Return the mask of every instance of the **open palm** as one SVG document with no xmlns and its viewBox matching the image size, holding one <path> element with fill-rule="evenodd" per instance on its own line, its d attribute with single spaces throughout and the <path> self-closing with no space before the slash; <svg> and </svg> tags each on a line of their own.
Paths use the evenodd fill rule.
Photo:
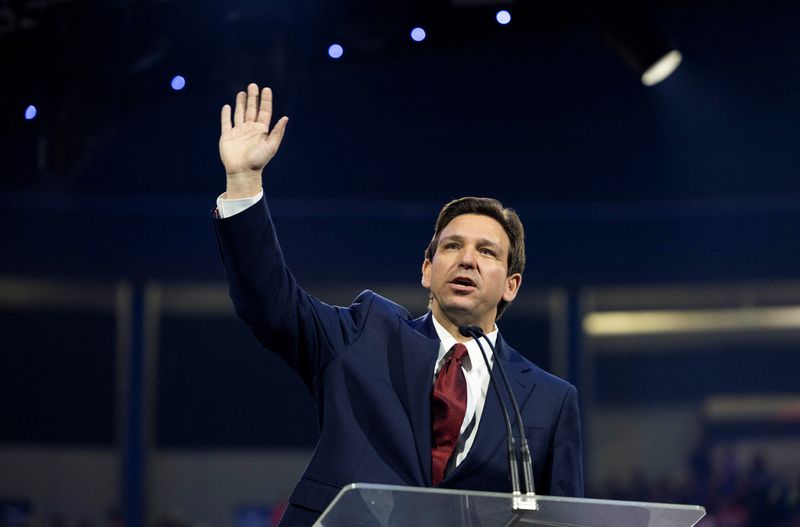
<svg viewBox="0 0 800 527">
<path fill-rule="evenodd" d="M 282 140 L 288 120 L 286 116 L 279 120 L 270 132 L 269 127 L 272 111 L 272 93 L 270 88 L 263 88 L 259 102 L 259 87 L 252 83 L 247 86 L 247 93 L 241 91 L 237 94 L 234 115 L 231 121 L 231 106 L 226 104 L 221 110 L 221 133 L 219 141 L 220 156 L 228 176 L 251 174 L 251 176 L 260 178 L 260 172 L 276 153 Z"/>
</svg>

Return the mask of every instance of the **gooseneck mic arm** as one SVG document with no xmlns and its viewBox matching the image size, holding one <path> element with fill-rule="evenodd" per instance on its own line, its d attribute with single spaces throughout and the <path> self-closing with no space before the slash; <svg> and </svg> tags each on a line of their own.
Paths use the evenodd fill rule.
<svg viewBox="0 0 800 527">
<path fill-rule="evenodd" d="M 520 410 L 501 361 L 497 356 L 495 348 L 490 340 L 479 326 L 467 326 L 467 330 L 478 342 L 478 337 L 482 337 L 486 341 L 493 353 L 498 370 L 510 399 L 516 418 L 520 435 L 520 447 L 522 456 L 523 470 L 527 496 L 535 496 L 535 485 L 533 476 L 532 459 L 529 446 L 524 431 L 523 423 Z"/>
<path fill-rule="evenodd" d="M 496 395 L 501 407 L 507 431 L 508 458 L 509 470 L 512 487 L 512 494 L 515 496 L 521 496 L 521 491 L 517 461 L 516 448 L 515 441 L 508 411 L 499 390 L 497 382 L 493 377 L 492 368 L 489 362 L 486 354 L 480 342 L 478 334 L 474 333 L 474 329 L 478 326 L 459 326 L 459 331 L 461 335 L 474 338 L 479 348 L 490 377 L 490 382 Z"/>
</svg>

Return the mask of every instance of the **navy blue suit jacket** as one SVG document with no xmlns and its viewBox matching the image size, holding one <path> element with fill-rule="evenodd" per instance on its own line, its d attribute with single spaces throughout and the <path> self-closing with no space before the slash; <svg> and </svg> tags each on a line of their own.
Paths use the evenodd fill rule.
<svg viewBox="0 0 800 527">
<path fill-rule="evenodd" d="M 280 355 L 300 376 L 315 399 L 320 430 L 319 442 L 308 467 L 291 496 L 281 525 L 310 525 L 345 484 L 363 482 L 431 487 L 431 424 L 430 399 L 434 367 L 440 344 L 429 314 L 415 319 L 402 307 L 370 291 L 362 292 L 349 308 L 327 305 L 301 289 L 286 267 L 265 200 L 238 214 L 215 222 L 221 252 L 235 309 L 265 347 Z M 536 367 L 498 337 L 496 358 L 503 362 L 521 409 L 525 433 L 531 445 L 537 494 L 583 496 L 581 433 L 576 389 L 570 384 Z M 495 390 L 489 390 L 475 440 L 465 460 L 449 473 L 440 486 L 450 488 L 510 492 L 505 443 L 506 430 Z"/>
</svg>

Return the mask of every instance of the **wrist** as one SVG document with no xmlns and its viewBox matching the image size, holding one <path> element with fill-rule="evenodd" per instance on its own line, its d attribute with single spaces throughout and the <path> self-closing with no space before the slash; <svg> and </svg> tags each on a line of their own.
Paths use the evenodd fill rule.
<svg viewBox="0 0 800 527">
<path fill-rule="evenodd" d="M 249 171 L 245 172 L 231 173 L 226 174 L 226 199 L 233 199 L 248 198 L 256 195 L 261 191 L 262 183 L 261 171 Z"/>
</svg>

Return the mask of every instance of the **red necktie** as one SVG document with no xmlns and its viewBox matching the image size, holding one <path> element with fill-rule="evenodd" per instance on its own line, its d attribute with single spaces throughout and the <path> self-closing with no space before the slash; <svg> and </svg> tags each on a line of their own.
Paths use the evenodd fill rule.
<svg viewBox="0 0 800 527">
<path fill-rule="evenodd" d="M 467 348 L 462 343 L 457 343 L 449 351 L 450 356 L 443 365 L 437 377 L 432 395 L 432 416 L 433 420 L 432 455 L 432 482 L 435 486 L 444 478 L 447 465 L 459 438 L 461 426 L 465 417 L 467 402 L 467 386 L 465 377 L 461 367 L 462 359 L 467 353 Z"/>
</svg>

